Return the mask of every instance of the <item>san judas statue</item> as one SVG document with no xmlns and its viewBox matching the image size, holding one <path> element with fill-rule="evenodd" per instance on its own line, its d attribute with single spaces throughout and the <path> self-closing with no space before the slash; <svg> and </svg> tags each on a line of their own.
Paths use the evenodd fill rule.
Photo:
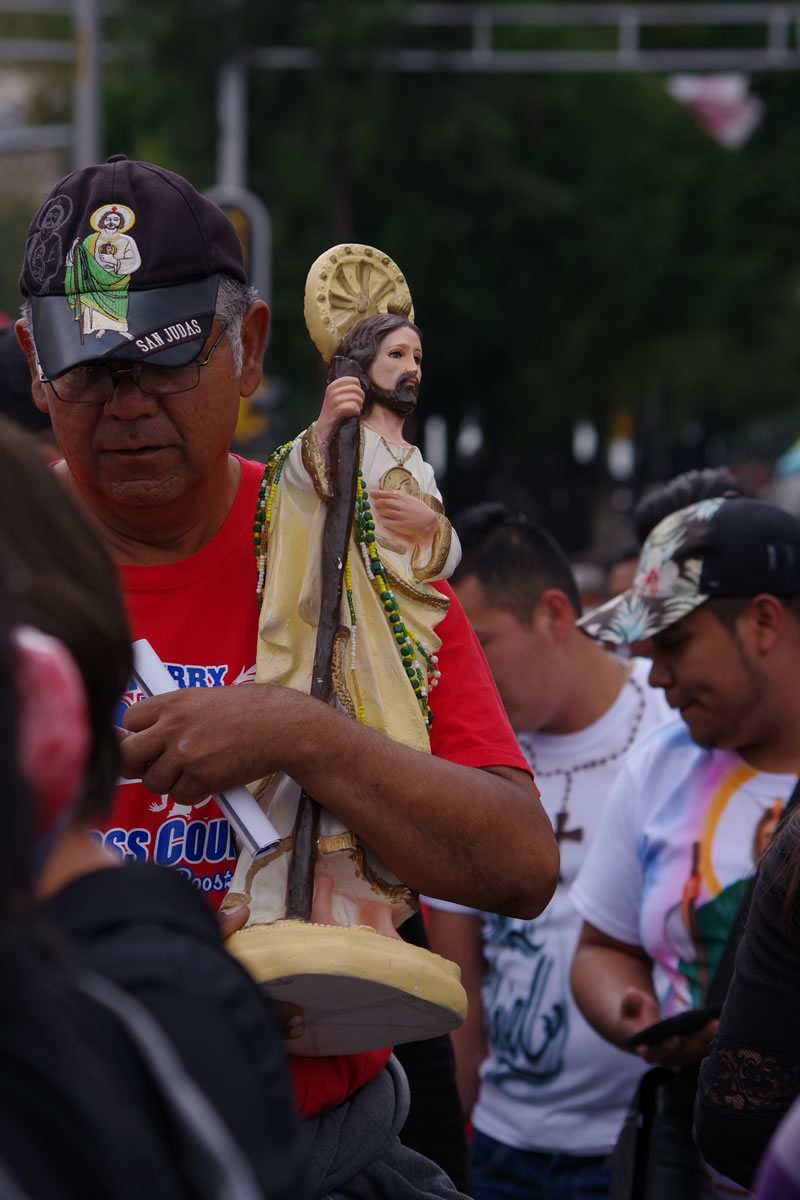
<svg viewBox="0 0 800 1200">
<path fill-rule="evenodd" d="M 320 695 L 357 720 L 422 752 L 430 753 L 431 693 L 439 679 L 437 626 L 447 612 L 448 600 L 432 583 L 449 578 L 460 558 L 459 540 L 446 517 L 432 468 L 404 437 L 405 419 L 416 409 L 422 377 L 422 339 L 404 277 L 389 257 L 373 247 L 350 245 L 331 248 L 312 265 L 306 285 L 305 314 L 309 331 L 328 366 L 328 382 L 318 419 L 295 439 L 275 452 L 266 467 L 256 524 L 260 531 L 259 584 L 261 607 L 256 679 Z M 401 940 L 396 929 L 417 907 L 417 898 L 360 839 L 282 774 L 251 786 L 282 839 L 277 851 L 255 860 L 242 851 L 226 905 L 249 905 L 250 921 L 229 944 L 274 999 L 302 1007 L 306 1032 L 288 1046 L 296 1054 L 350 1053 L 435 1036 L 462 1023 L 467 1003 L 456 965 Z"/>
</svg>

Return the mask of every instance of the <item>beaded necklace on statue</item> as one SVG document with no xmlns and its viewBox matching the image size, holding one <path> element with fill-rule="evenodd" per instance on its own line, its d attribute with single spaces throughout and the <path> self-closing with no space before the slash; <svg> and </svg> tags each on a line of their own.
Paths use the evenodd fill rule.
<svg viewBox="0 0 800 1200">
<path fill-rule="evenodd" d="M 383 607 L 405 671 L 420 707 L 427 729 L 431 728 L 434 717 L 429 705 L 425 676 L 417 655 L 421 657 L 426 666 L 431 689 L 437 686 L 440 675 L 437 656 L 432 654 L 429 649 L 408 630 L 403 621 L 399 604 L 391 587 L 377 550 L 374 520 L 363 475 L 359 469 L 357 479 L 355 518 L 357 538 L 369 579 Z M 348 600 L 352 622 L 355 628 L 355 614 L 351 591 L 348 587 Z"/>
<path fill-rule="evenodd" d="M 268 532 L 272 517 L 275 496 L 285 460 L 293 448 L 294 442 L 288 442 L 275 450 L 267 461 L 259 489 L 253 527 L 253 538 L 258 568 L 258 574 L 256 592 L 259 609 L 262 605 L 266 576 Z"/>
<path fill-rule="evenodd" d="M 537 781 L 563 776 L 565 781 L 564 791 L 560 807 L 556 814 L 555 836 L 559 846 L 562 840 L 582 842 L 584 832 L 582 828 L 569 829 L 569 808 L 574 776 L 580 772 L 588 771 L 602 767 L 623 757 L 632 747 L 639 731 L 646 707 L 646 696 L 643 687 L 630 672 L 624 682 L 632 687 L 637 694 L 638 702 L 629 733 L 624 745 L 614 752 L 601 757 L 596 757 L 568 768 L 555 768 L 547 770 L 537 770 L 536 765 L 534 748 L 523 733 L 520 738 L 520 742 L 533 770 Z"/>
<path fill-rule="evenodd" d="M 433 723 L 433 713 L 428 702 L 429 691 L 437 686 L 441 675 L 438 666 L 438 657 L 408 630 L 403 620 L 400 607 L 379 557 L 376 543 L 375 525 L 363 476 L 358 470 L 355 506 L 355 523 L 357 540 L 364 560 L 367 576 L 380 600 L 398 650 L 407 677 L 416 697 L 428 731 Z M 260 608 L 263 602 L 267 565 L 267 544 L 275 497 L 284 464 L 295 443 L 289 442 L 275 450 L 267 462 L 259 489 L 253 528 L 253 537 L 258 568 L 257 599 Z M 345 565 L 345 588 L 351 623 L 351 666 L 355 669 L 357 641 L 357 620 L 352 589 L 352 570 L 349 552 Z M 356 703 L 356 717 L 363 723 L 366 717 L 361 701 Z M 427 669 L 423 671 L 420 658 Z"/>
</svg>

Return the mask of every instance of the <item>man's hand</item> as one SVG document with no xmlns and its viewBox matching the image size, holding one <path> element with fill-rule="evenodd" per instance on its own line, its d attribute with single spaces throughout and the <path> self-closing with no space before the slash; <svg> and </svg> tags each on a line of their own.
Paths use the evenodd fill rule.
<svg viewBox="0 0 800 1200">
<path fill-rule="evenodd" d="M 244 904 L 234 908 L 218 910 L 216 915 L 222 938 L 225 940 L 244 927 L 250 915 L 250 908 Z"/>
<path fill-rule="evenodd" d="M 269 726 L 269 712 L 278 690 L 266 684 L 206 689 L 190 688 L 149 698 L 127 709 L 124 725 L 131 734 L 121 742 L 123 773 L 130 778 L 141 778 L 146 787 L 159 794 L 170 794 L 178 804 L 192 804 L 233 786 L 248 783 L 263 773 L 259 768 L 258 745 Z"/>
<path fill-rule="evenodd" d="M 359 417 L 365 401 L 364 392 L 358 380 L 353 376 L 343 376 L 334 380 L 327 386 L 320 414 L 316 422 L 316 431 L 319 438 L 323 443 L 328 442 L 334 433 L 344 421 L 352 417 Z"/>
<path fill-rule="evenodd" d="M 713 1037 L 719 1024 L 718 1020 L 712 1019 L 698 1031 L 690 1035 L 674 1036 L 650 1045 L 641 1045 L 635 1048 L 635 1053 L 652 1065 L 681 1066 L 697 1062 L 708 1054 Z M 623 997 L 621 1008 L 621 1022 L 624 1038 L 628 1038 L 659 1021 L 661 1016 L 658 1004 L 652 995 L 636 988 L 628 988 Z"/>
<path fill-rule="evenodd" d="M 423 546 L 430 546 L 436 531 L 438 522 L 437 514 L 422 500 L 403 492 L 375 489 L 370 492 L 370 498 L 381 523 L 388 534 L 408 543 Z"/>
<path fill-rule="evenodd" d="M 623 1041 L 628 1039 L 640 1031 L 658 1022 L 661 1018 L 660 1008 L 656 999 L 651 993 L 634 987 L 628 987 L 624 992 L 620 1007 L 621 1031 L 621 1037 Z"/>
<path fill-rule="evenodd" d="M 303 1008 L 292 1003 L 281 1001 L 272 1001 L 271 1006 L 281 1031 L 282 1037 L 287 1041 L 302 1036 L 305 1030 Z M 229 909 L 220 909 L 217 913 L 217 919 L 223 939 L 227 939 L 244 927 L 250 915 L 250 908 L 244 905 Z"/>
</svg>

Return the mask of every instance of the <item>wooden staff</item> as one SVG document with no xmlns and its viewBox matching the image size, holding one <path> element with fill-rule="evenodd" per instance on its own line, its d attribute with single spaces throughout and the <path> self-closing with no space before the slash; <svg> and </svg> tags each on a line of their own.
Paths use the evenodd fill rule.
<svg viewBox="0 0 800 1200">
<path fill-rule="evenodd" d="M 329 443 L 329 468 L 334 494 L 327 507 L 322 550 L 321 602 L 310 695 L 333 704 L 332 661 L 336 634 L 339 627 L 345 562 L 347 558 L 354 511 L 360 444 L 360 425 L 357 416 L 344 421 Z M 287 917 L 308 922 L 311 916 L 321 806 L 302 789 L 295 820 L 293 849 L 289 867 L 287 894 Z M 358 365 L 348 358 L 336 358 L 334 378 L 362 375 Z"/>
</svg>

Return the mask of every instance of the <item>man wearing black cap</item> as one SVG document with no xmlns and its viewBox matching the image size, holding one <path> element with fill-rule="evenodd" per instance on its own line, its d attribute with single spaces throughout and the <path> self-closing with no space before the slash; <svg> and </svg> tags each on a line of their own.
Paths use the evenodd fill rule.
<svg viewBox="0 0 800 1200">
<path fill-rule="evenodd" d="M 55 469 L 88 507 L 119 564 L 135 636 L 148 638 L 182 690 L 144 703 L 133 684 L 126 696 L 124 755 L 129 775 L 142 777 L 121 787 L 112 825 L 104 833 L 105 843 L 131 858 L 155 860 L 183 872 L 217 907 L 229 887 L 236 851 L 228 825 L 208 795 L 280 770 L 286 771 L 364 840 L 410 887 L 461 902 L 525 917 L 538 913 L 554 892 L 558 850 L 475 640 L 455 600 L 439 629 L 442 641 L 431 756 L 411 752 L 308 697 L 285 689 L 220 687 L 252 680 L 257 640 L 257 568 L 252 532 L 264 467 L 228 453 L 241 397 L 253 394 L 260 381 L 269 310 L 247 285 L 238 241 L 229 220 L 184 179 L 159 167 L 117 157 L 73 174 L 57 184 L 32 222 L 20 284 L 27 301 L 17 330 L 31 366 L 35 403 L 49 412 L 65 458 Z M 365 1094 L 360 1112 L 386 1115 L 385 1131 L 374 1130 L 346 1169 L 360 1177 L 397 1151 L 395 1133 L 404 1102 L 398 1071 L 383 1071 L 389 1051 L 330 1059 L 291 1058 L 298 1102 L 305 1115 L 315 1115 L 371 1088 L 382 1089 L 372 1103 Z M 109 231 L 108 212 L 122 213 L 125 224 Z M 347 1181 L 327 1170 L 322 1183 Z"/>
<path fill-rule="evenodd" d="M 584 618 L 581 625 L 591 636 L 618 646 L 653 637 L 652 685 L 664 688 L 668 702 L 684 718 L 660 727 L 636 746 L 613 788 L 602 824 L 573 889 L 572 899 L 585 921 L 572 972 L 574 995 L 585 1016 L 603 1036 L 620 1047 L 634 1048 L 650 1062 L 675 1066 L 695 1062 L 707 1053 L 716 1024 L 715 1013 L 702 1011 L 746 886 L 800 774 L 800 607 L 800 521 L 776 507 L 756 500 L 715 498 L 696 503 L 663 519 L 646 540 L 632 588 Z M 693 1008 L 700 1010 L 694 1032 L 666 1027 L 657 1040 L 639 1039 L 644 1028 Z"/>
</svg>

